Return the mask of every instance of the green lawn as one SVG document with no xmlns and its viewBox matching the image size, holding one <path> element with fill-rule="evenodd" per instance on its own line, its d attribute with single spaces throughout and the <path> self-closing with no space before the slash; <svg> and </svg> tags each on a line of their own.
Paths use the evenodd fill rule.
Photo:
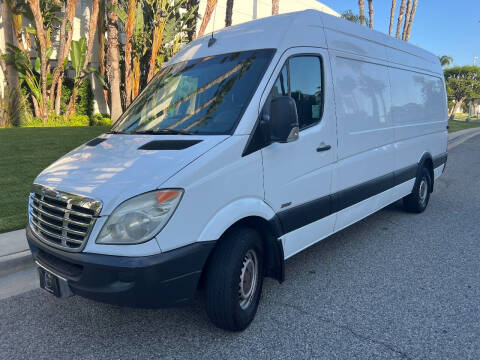
<svg viewBox="0 0 480 360">
<path fill-rule="evenodd" d="M 108 127 L 60 127 L 58 128 L 22 128 L 0 129 L 0 233 L 22 228 L 26 225 L 27 217 L 27 198 L 34 178 L 46 167 L 60 157 L 74 148 L 104 132 L 108 131 Z"/>
<path fill-rule="evenodd" d="M 451 120 L 449 122 L 449 132 L 453 132 L 461 130 L 480 126 L 480 123 L 475 123 L 463 121 Z"/>
</svg>

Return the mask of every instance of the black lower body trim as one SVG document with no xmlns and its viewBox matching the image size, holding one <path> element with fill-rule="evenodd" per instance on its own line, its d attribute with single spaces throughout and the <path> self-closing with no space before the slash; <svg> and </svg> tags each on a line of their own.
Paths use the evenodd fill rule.
<svg viewBox="0 0 480 360">
<path fill-rule="evenodd" d="M 205 263 L 216 242 L 196 243 L 174 250 L 156 255 L 140 257 L 115 256 L 85 253 L 70 253 L 52 248 L 38 240 L 27 225 L 27 239 L 34 258 L 46 268 L 68 280 L 68 284 L 74 294 L 95 300 L 122 306 L 153 308 L 173 306 L 186 302 L 194 296 Z"/>
<path fill-rule="evenodd" d="M 415 164 L 368 181 L 363 183 L 337 192 L 282 211 L 277 214 L 282 224 L 283 234 L 293 231 L 314 222 L 333 214 L 392 188 L 417 177 L 417 171 L 420 164 Z M 433 167 L 436 168 L 447 162 L 447 152 L 433 158 Z"/>
</svg>

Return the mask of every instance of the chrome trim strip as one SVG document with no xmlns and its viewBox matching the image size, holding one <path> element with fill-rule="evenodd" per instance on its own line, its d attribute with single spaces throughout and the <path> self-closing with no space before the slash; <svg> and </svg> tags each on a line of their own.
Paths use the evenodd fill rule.
<svg viewBox="0 0 480 360">
<path fill-rule="evenodd" d="M 46 271 L 47 271 L 54 275 L 60 279 L 64 281 L 68 281 L 64 277 L 58 274 L 57 272 L 53 271 L 44 265 L 42 265 L 39 261 L 35 261 L 36 265 L 40 267 Z"/>
</svg>

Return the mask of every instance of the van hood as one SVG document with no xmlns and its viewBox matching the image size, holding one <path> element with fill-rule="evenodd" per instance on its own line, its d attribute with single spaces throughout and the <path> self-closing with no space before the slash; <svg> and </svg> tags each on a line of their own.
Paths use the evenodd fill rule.
<svg viewBox="0 0 480 360">
<path fill-rule="evenodd" d="M 159 188 L 163 183 L 179 171 L 228 137 L 224 135 L 193 136 L 173 135 L 139 135 L 105 134 L 82 145 L 59 159 L 40 173 L 33 183 L 53 188 L 60 191 L 86 196 L 102 202 L 102 208 L 101 215 L 108 215 L 123 201 L 136 195 Z"/>
</svg>

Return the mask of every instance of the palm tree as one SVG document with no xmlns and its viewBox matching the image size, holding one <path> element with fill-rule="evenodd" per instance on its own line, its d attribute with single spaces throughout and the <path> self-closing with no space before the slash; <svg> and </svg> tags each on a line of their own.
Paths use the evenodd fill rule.
<svg viewBox="0 0 480 360">
<path fill-rule="evenodd" d="M 108 0 L 107 9 L 107 34 L 108 38 L 107 47 L 107 67 L 106 71 L 110 90 L 110 109 L 112 122 L 115 122 L 119 118 L 122 113 L 122 108 L 120 88 L 121 81 L 120 64 L 119 39 L 118 22 L 118 17 L 115 11 L 118 5 L 118 0 Z"/>
<path fill-rule="evenodd" d="M 405 17 L 403 30 L 402 39 L 405 40 L 406 40 L 406 36 L 408 25 L 410 18 L 412 6 L 412 0 L 408 0 L 407 4 Z"/>
<path fill-rule="evenodd" d="M 125 28 L 126 37 L 125 52 L 125 89 L 126 93 L 125 102 L 125 106 L 128 107 L 131 101 L 132 97 L 132 80 L 133 75 L 132 70 L 132 38 L 134 29 L 136 14 L 137 4 L 137 0 L 128 0 L 127 21 Z"/>
<path fill-rule="evenodd" d="M 393 32 L 394 19 L 396 8 L 396 0 L 392 0 L 392 4 L 390 18 L 389 31 L 389 35 L 392 36 Z"/>
<path fill-rule="evenodd" d="M 272 0 L 272 15 L 277 15 L 279 12 L 279 0 Z"/>
<path fill-rule="evenodd" d="M 396 38 L 399 39 L 400 39 L 401 33 L 401 27 L 406 8 L 406 0 L 401 0 L 399 15 L 397 23 Z"/>
<path fill-rule="evenodd" d="M 154 28 L 152 46 L 151 55 L 149 63 L 149 69 L 147 77 L 147 82 L 150 82 L 156 72 L 157 68 L 157 59 L 158 53 L 161 47 L 163 39 L 163 35 L 167 19 L 166 8 L 167 4 L 167 0 L 161 0 L 160 7 L 157 11 L 155 15 L 155 24 Z"/>
<path fill-rule="evenodd" d="M 2 12 L 4 33 L 5 39 L 5 43 L 10 44 L 15 44 L 15 37 L 13 21 L 12 10 L 7 1 L 3 1 L 3 3 L 0 8 Z M 5 62 L 2 58 L 1 62 L 2 62 L 1 66 L 3 71 L 4 71 L 8 86 L 12 90 L 17 90 L 19 87 L 19 80 L 18 76 L 17 71 L 14 64 Z"/>
<path fill-rule="evenodd" d="M 418 2 L 418 0 L 414 0 L 410 15 L 409 14 L 409 19 L 407 29 L 404 40 L 408 42 L 410 37 L 413 23 L 416 13 L 417 6 Z"/>
<path fill-rule="evenodd" d="M 211 16 L 217 4 L 217 0 L 207 0 L 207 3 L 205 12 L 199 31 L 197 37 L 199 37 L 203 35 L 208 24 Z"/>
<path fill-rule="evenodd" d="M 360 20 L 360 24 L 363 25 L 365 24 L 365 7 L 364 0 L 358 0 L 359 10 Z"/>
<path fill-rule="evenodd" d="M 228 27 L 232 25 L 232 16 L 233 10 L 234 0 L 227 0 L 226 7 L 226 14 L 225 23 L 225 27 Z"/>
<path fill-rule="evenodd" d="M 452 64 L 454 59 L 452 57 L 445 55 L 441 56 L 439 56 L 439 60 L 441 64 L 442 67 L 446 67 Z"/>
<path fill-rule="evenodd" d="M 368 0 L 369 6 L 369 26 L 372 30 L 374 26 L 374 19 L 373 21 L 374 11 L 373 4 L 373 0 Z"/>
</svg>

